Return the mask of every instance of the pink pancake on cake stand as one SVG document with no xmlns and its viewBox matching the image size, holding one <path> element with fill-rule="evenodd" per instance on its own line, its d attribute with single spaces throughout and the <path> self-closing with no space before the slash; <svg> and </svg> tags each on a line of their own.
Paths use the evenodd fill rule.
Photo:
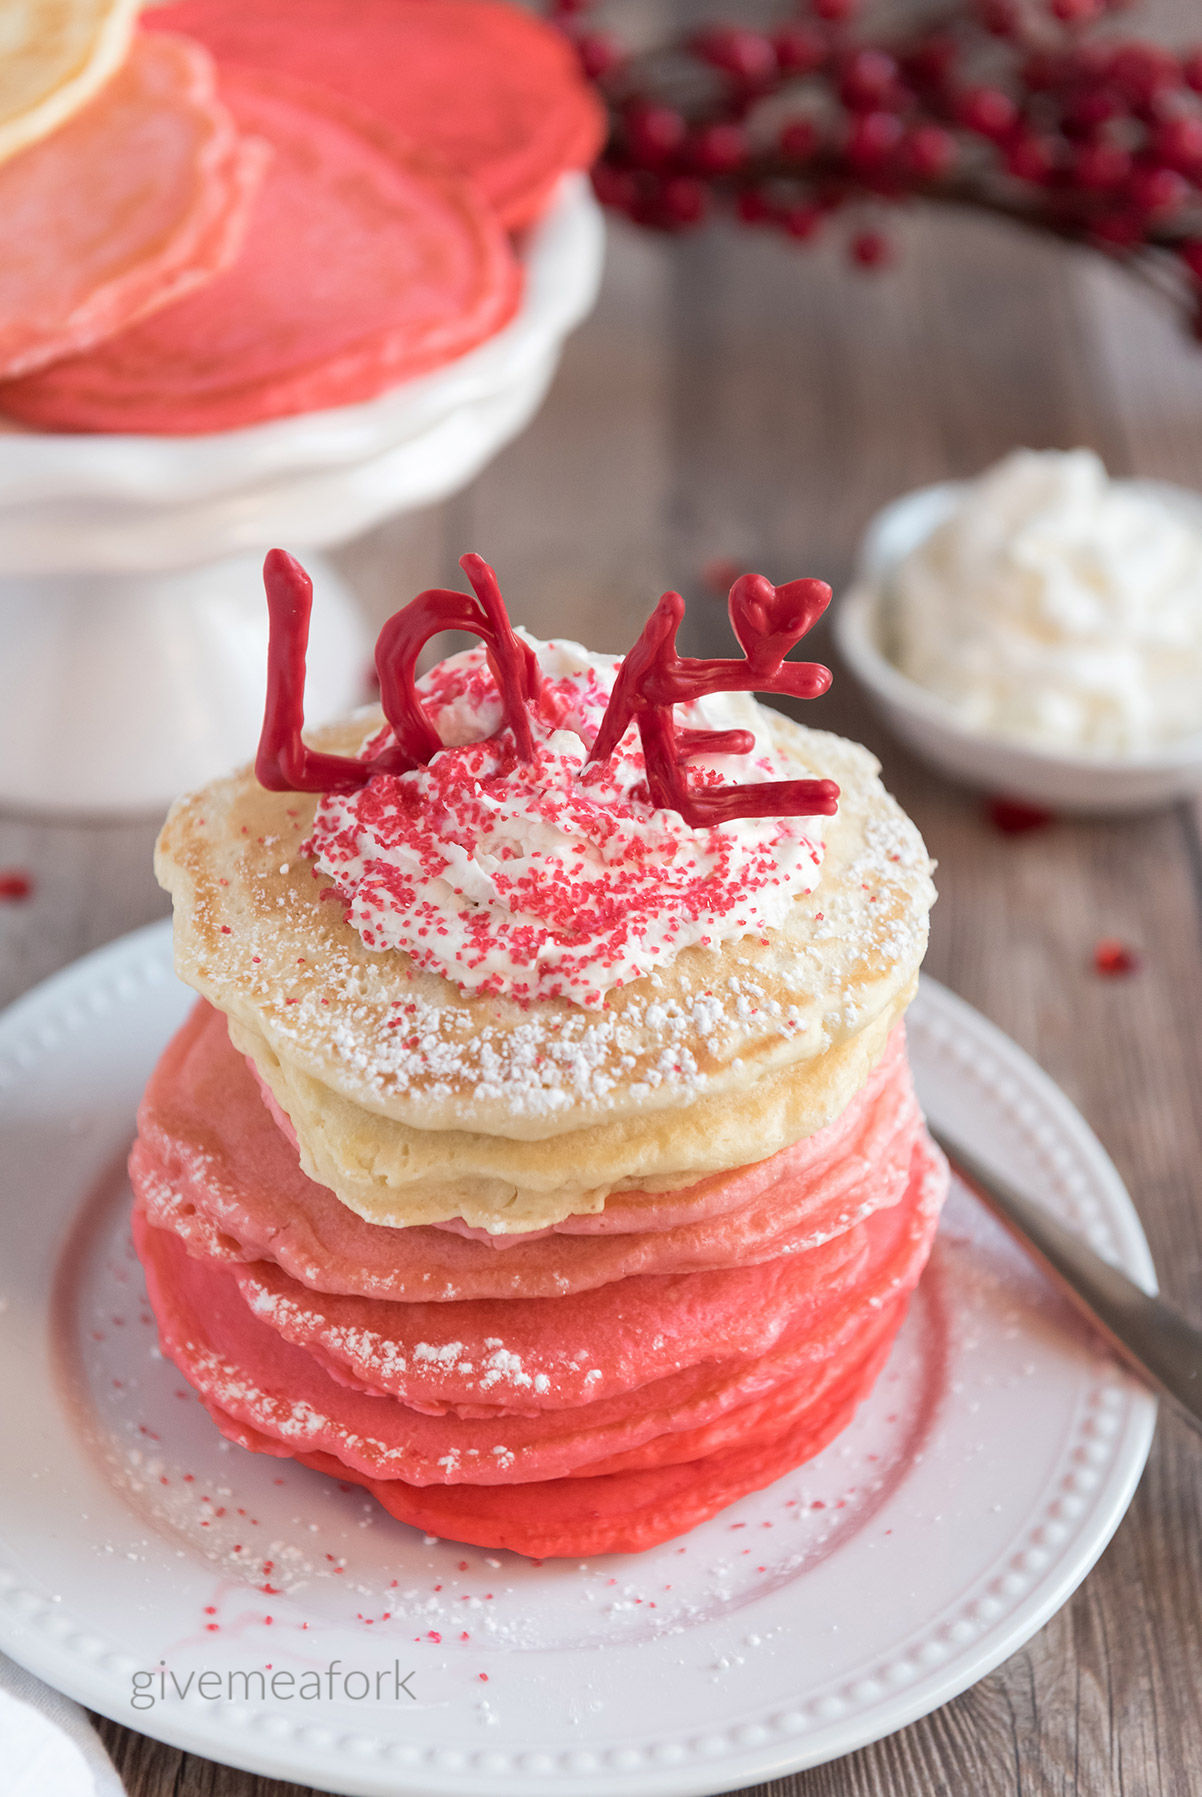
<svg viewBox="0 0 1202 1797">
<path fill-rule="evenodd" d="M 261 717 L 267 629 L 257 574 L 264 549 L 277 539 L 302 544 L 321 577 L 323 602 L 311 645 L 310 705 L 314 722 L 359 702 L 370 645 L 348 585 L 313 550 L 336 546 L 398 513 L 436 503 L 463 487 L 529 422 L 548 388 L 566 337 L 593 304 L 601 270 L 604 226 L 584 176 L 569 174 L 519 248 L 525 287 L 517 312 L 505 328 L 456 360 L 361 403 L 198 436 L 71 434 L 0 426 L 0 627 L 10 648 L 0 664 L 0 803 L 67 815 L 161 811 L 172 797 L 248 754 Z"/>
</svg>

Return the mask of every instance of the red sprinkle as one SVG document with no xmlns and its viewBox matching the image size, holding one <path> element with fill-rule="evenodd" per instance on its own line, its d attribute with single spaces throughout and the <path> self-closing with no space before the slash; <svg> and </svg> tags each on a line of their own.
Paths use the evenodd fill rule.
<svg viewBox="0 0 1202 1797">
<path fill-rule="evenodd" d="M 31 875 L 21 869 L 11 869 L 0 872 L 0 900 L 20 901 L 30 897 L 34 888 L 34 883 Z"/>
<path fill-rule="evenodd" d="M 1141 958 L 1137 951 L 1126 945 L 1116 938 L 1109 937 L 1098 940 L 1094 950 L 1094 966 L 1099 975 L 1110 977 L 1123 976 L 1136 972 L 1141 964 Z"/>
</svg>

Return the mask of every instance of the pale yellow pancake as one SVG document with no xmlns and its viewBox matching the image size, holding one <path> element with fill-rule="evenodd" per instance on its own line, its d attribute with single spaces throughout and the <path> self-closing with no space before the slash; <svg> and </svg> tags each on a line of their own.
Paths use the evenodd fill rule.
<svg viewBox="0 0 1202 1797">
<path fill-rule="evenodd" d="M 253 1061 L 296 1131 L 304 1170 L 367 1221 L 392 1227 L 459 1219 L 500 1235 L 545 1227 L 571 1216 L 598 1213 L 613 1190 L 655 1193 L 687 1187 L 705 1176 L 754 1163 L 816 1132 L 844 1111 L 882 1054 L 890 1031 L 912 996 L 912 986 L 854 1036 L 823 1054 L 749 1079 L 746 1086 L 668 1110 L 656 1109 L 533 1141 L 458 1130 L 423 1130 L 373 1114 L 275 1056 L 262 1037 L 229 1019 L 231 1038 Z"/>
<path fill-rule="evenodd" d="M 89 100 L 116 71 L 126 55 L 138 10 L 137 0 L 5 0 L 0 7 L 0 161 L 54 130 Z M 80 169 L 81 184 L 87 184 L 88 170 Z"/>
</svg>

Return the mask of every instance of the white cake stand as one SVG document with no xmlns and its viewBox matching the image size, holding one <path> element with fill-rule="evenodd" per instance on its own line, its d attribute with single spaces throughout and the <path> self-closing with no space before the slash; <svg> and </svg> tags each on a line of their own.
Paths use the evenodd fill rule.
<svg viewBox="0 0 1202 1797">
<path fill-rule="evenodd" d="M 446 369 L 404 384 L 371 403 L 195 438 L 0 431 L 0 805 L 61 814 L 131 813 L 163 809 L 174 795 L 244 760 L 253 750 L 262 710 L 267 629 L 259 568 L 266 548 L 277 542 L 303 555 L 320 591 L 311 638 L 308 713 L 314 723 L 361 699 L 370 646 L 348 587 L 312 550 L 347 540 L 391 515 L 439 501 L 466 484 L 529 421 L 546 391 L 568 333 L 592 307 L 603 257 L 603 223 L 584 176 L 571 176 L 522 249 L 527 285 L 519 313 L 505 330 Z"/>
</svg>

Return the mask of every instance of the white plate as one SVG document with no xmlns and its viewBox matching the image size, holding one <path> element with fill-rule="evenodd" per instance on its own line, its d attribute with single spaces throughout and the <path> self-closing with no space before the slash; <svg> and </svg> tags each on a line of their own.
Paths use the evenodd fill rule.
<svg viewBox="0 0 1202 1797">
<path fill-rule="evenodd" d="M 703 1794 L 749 1785 L 850 1752 L 942 1704 L 1017 1649 L 1067 1599 L 1121 1519 L 1144 1466 L 1156 1405 L 1105 1356 L 1002 1234 L 963 1193 L 953 1194 L 933 1258 L 890 1364 L 851 1428 L 817 1460 L 710 1522 L 645 1555 L 541 1564 L 435 1541 L 389 1519 L 356 1489 L 224 1443 L 170 1364 L 159 1359 L 126 1224 L 123 1164 L 139 1089 L 189 996 L 172 978 L 166 925 L 145 929 L 77 963 L 0 1019 L 0 1136 L 7 1193 L 0 1208 L 0 1439 L 9 1460 L 0 1497 L 0 1646 L 85 1704 L 171 1743 L 253 1770 L 344 1793 L 462 1793 L 465 1796 Z M 912 1054 L 924 1101 L 1012 1169 L 1104 1251 L 1150 1287 L 1148 1250 L 1127 1194 L 1097 1141 L 1051 1082 L 996 1029 L 931 981 L 910 1013 Z M 303 1697 L 301 1674 L 364 1674 L 382 1694 L 358 1697 L 363 1678 Z M 131 1706 L 135 1673 L 173 1673 L 187 1696 L 141 1682 L 154 1707 Z M 245 1675 L 290 1673 L 264 1701 Z"/>
</svg>

